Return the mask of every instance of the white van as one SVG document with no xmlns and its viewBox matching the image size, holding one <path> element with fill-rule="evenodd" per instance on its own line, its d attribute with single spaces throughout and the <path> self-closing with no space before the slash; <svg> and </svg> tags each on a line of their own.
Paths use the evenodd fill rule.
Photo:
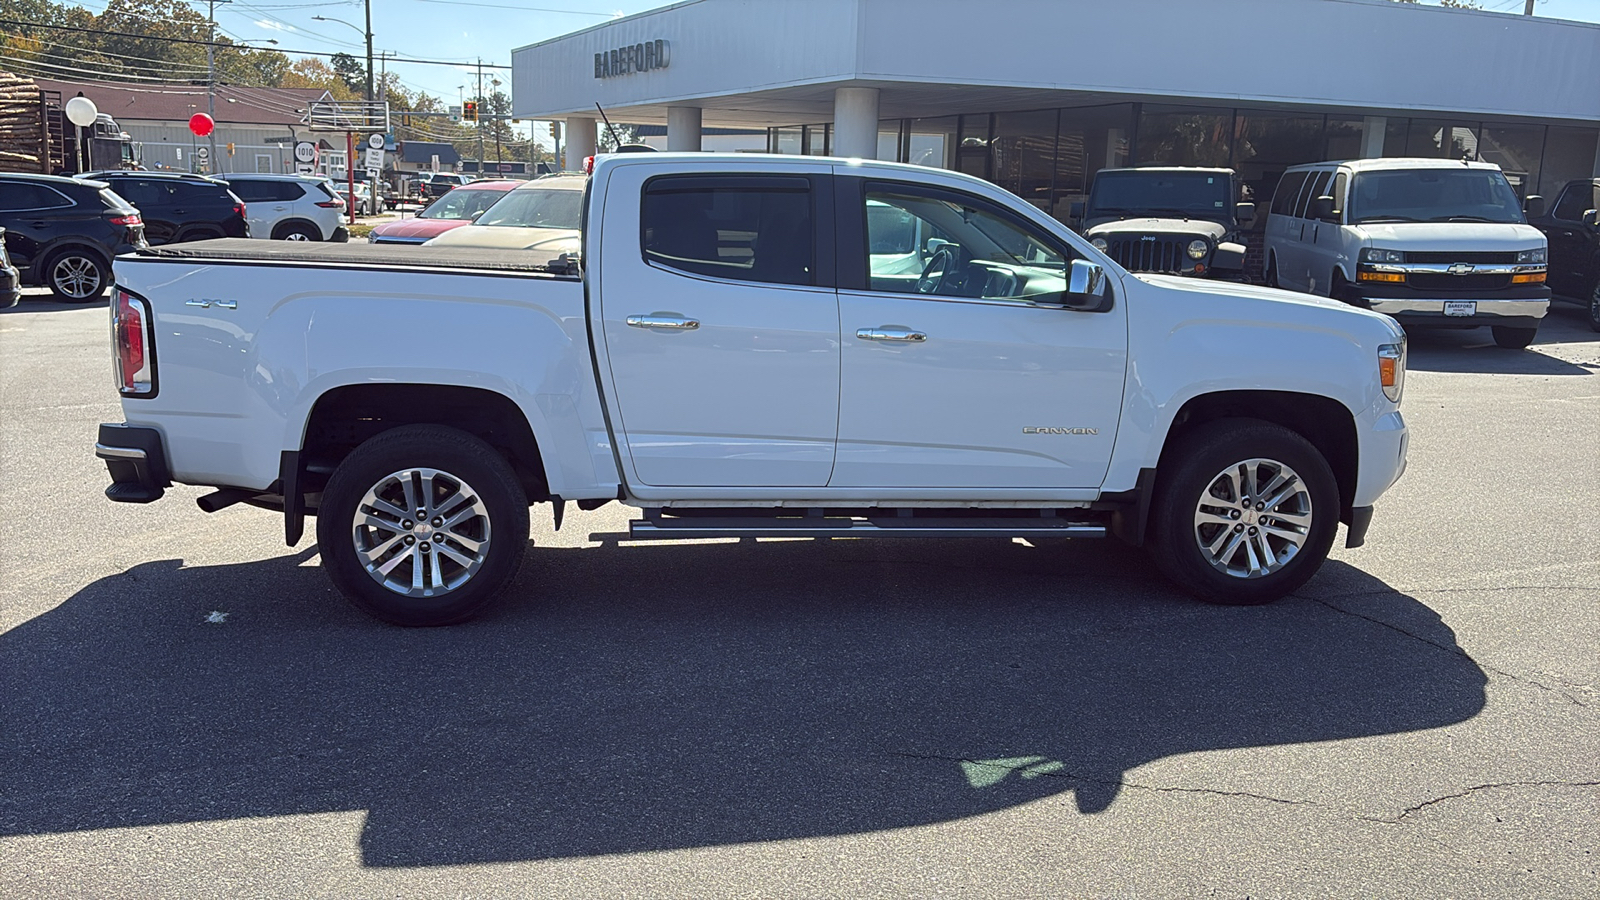
<svg viewBox="0 0 1600 900">
<path fill-rule="evenodd" d="M 1525 348 L 1532 341 L 1549 304 L 1546 238 L 1526 221 L 1524 208 L 1498 166 L 1489 163 L 1391 157 L 1295 166 L 1285 172 L 1272 199 L 1265 231 L 1265 279 L 1270 285 L 1328 296 L 1393 316 L 1406 326 L 1492 327 L 1495 343 L 1506 348 Z M 1528 197 L 1529 206 L 1543 205 L 1539 197 Z"/>
</svg>

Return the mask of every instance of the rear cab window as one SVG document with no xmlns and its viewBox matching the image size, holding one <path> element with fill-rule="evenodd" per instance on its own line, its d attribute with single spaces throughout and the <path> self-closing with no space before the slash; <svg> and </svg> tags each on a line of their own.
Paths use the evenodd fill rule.
<svg viewBox="0 0 1600 900">
<path fill-rule="evenodd" d="M 684 175 L 656 177 L 647 182 L 641 202 L 641 248 L 646 263 L 697 276 L 761 283 L 808 286 L 816 284 L 813 200 L 810 179 L 803 176 Z"/>
</svg>

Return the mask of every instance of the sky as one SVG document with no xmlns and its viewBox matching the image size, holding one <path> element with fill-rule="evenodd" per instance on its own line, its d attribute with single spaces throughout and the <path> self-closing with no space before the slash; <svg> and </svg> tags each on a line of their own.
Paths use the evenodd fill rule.
<svg viewBox="0 0 1600 900">
<path fill-rule="evenodd" d="M 512 49 L 589 27 L 622 16 L 671 4 L 662 0 L 370 0 L 375 52 L 386 51 L 413 58 L 461 62 L 461 67 L 398 63 L 388 64 L 410 90 L 424 90 L 453 106 L 463 91 L 471 93 L 477 75 L 472 64 L 480 55 L 484 63 L 510 66 Z M 233 39 L 253 43 L 276 39 L 277 49 L 344 52 L 363 58 L 365 0 L 235 0 L 219 2 L 216 13 L 220 29 Z M 1535 15 L 1600 23 L 1600 0 L 1538 0 Z M 1478 0 L 1485 9 L 1521 13 L 1525 0 Z M 485 94 L 493 91 L 490 79 L 497 76 L 503 83 L 501 89 L 510 92 L 510 71 L 485 69 Z M 78 4 L 99 12 L 106 0 L 85 0 Z M 341 19 L 350 24 L 313 20 L 315 16 Z M 204 13 L 205 0 L 187 0 Z"/>
</svg>

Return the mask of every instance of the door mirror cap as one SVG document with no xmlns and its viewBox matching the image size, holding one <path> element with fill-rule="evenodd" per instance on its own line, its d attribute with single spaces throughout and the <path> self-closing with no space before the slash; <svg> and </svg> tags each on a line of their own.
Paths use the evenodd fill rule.
<svg viewBox="0 0 1600 900">
<path fill-rule="evenodd" d="M 1523 207 L 1524 211 L 1528 217 L 1538 218 L 1543 216 L 1545 212 L 1545 202 L 1543 197 L 1539 195 L 1528 195 L 1523 202 Z"/>
<path fill-rule="evenodd" d="M 1334 206 L 1334 197 L 1325 195 L 1314 198 L 1308 212 L 1308 218 L 1326 221 L 1336 219 L 1336 212 Z"/>
<path fill-rule="evenodd" d="M 1069 309 L 1088 312 L 1099 312 L 1109 308 L 1110 298 L 1105 271 L 1100 265 L 1083 259 L 1076 259 L 1071 261 L 1067 274 L 1067 285 L 1062 297 L 1063 304 Z"/>
<path fill-rule="evenodd" d="M 1600 227 L 1600 209 L 1589 209 L 1584 212 L 1583 221 L 1591 226 Z"/>
<path fill-rule="evenodd" d="M 1069 206 L 1069 221 L 1075 225 L 1082 221 L 1085 211 L 1085 201 L 1072 201 Z"/>
<path fill-rule="evenodd" d="M 1256 217 L 1255 204 L 1250 202 L 1241 202 L 1236 204 L 1235 211 L 1235 218 L 1240 228 L 1249 229 L 1253 224 Z"/>
<path fill-rule="evenodd" d="M 1219 270 L 1233 272 L 1238 272 L 1244 269 L 1247 249 L 1245 245 L 1232 242 L 1220 242 L 1213 253 L 1210 269 L 1214 271 Z"/>
</svg>

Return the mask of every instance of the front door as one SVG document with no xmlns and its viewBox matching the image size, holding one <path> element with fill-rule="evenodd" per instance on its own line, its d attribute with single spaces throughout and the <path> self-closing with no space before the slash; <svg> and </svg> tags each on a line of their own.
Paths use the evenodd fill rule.
<svg viewBox="0 0 1600 900">
<path fill-rule="evenodd" d="M 823 487 L 832 471 L 838 415 L 839 353 L 838 301 L 831 283 L 832 245 L 818 253 L 815 222 L 831 219 L 831 186 L 827 166 L 811 166 L 812 174 L 759 175 L 715 174 L 658 176 L 645 182 L 637 167 L 619 167 L 610 177 L 598 295 L 603 298 L 601 320 L 615 402 L 613 427 L 638 481 L 648 486 Z"/>
<path fill-rule="evenodd" d="M 1100 487 L 1107 471 L 1119 418 L 1127 357 L 1126 314 L 1119 300 L 1107 312 L 1076 312 L 1059 306 L 1066 266 L 1076 255 L 1067 244 L 1021 214 L 971 194 L 911 184 L 839 178 L 842 371 L 838 449 L 830 487 L 1033 489 Z"/>
</svg>

